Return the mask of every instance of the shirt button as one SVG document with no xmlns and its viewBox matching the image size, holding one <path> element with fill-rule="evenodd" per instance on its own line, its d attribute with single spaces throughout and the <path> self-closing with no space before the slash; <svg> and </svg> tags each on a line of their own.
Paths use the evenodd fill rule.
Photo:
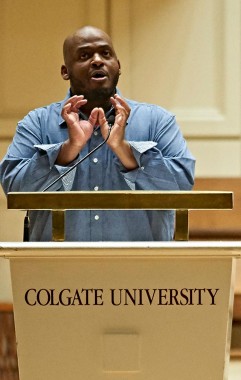
<svg viewBox="0 0 241 380">
<path fill-rule="evenodd" d="M 98 191 L 99 189 L 98 185 L 97 187 L 96 185 L 94 188 L 95 191 Z"/>
<path fill-rule="evenodd" d="M 143 171 L 145 167 L 143 166 L 141 166 L 141 168 Z"/>
<path fill-rule="evenodd" d="M 97 136 L 98 135 L 98 131 L 94 131 L 94 135 Z"/>
<path fill-rule="evenodd" d="M 98 161 L 98 158 L 94 158 L 93 161 L 95 163 L 99 162 Z"/>
<path fill-rule="evenodd" d="M 94 219 L 95 217 L 95 220 L 99 220 L 99 215 L 95 215 Z"/>
</svg>

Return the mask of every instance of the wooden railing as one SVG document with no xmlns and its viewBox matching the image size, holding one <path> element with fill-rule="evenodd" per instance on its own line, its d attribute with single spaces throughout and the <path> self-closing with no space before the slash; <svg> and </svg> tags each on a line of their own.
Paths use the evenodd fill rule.
<svg viewBox="0 0 241 380">
<path fill-rule="evenodd" d="M 2 303 L 0 306 L 0 380 L 18 380 L 19 378 L 17 358 L 16 349 L 16 342 L 14 324 L 13 308 L 12 304 L 8 304 Z"/>
</svg>

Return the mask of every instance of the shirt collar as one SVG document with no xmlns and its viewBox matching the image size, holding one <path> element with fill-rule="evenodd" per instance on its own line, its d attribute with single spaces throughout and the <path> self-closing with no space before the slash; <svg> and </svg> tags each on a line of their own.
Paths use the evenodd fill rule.
<svg viewBox="0 0 241 380">
<path fill-rule="evenodd" d="M 66 96 L 64 100 L 60 102 L 59 117 L 59 126 L 66 126 L 66 122 L 65 121 L 62 117 L 61 115 L 62 109 L 67 100 L 71 97 L 70 89 L 69 89 Z"/>
</svg>

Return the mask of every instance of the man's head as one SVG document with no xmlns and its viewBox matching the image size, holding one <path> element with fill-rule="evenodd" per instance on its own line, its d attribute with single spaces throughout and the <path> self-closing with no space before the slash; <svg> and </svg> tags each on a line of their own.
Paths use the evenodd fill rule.
<svg viewBox="0 0 241 380">
<path fill-rule="evenodd" d="M 90 26 L 86 26 L 80 29 L 79 29 L 72 35 L 66 38 L 64 42 L 63 51 L 65 64 L 61 68 L 61 73 L 64 80 L 70 80 L 71 89 L 73 94 L 84 95 L 88 102 L 96 102 L 97 99 L 105 101 L 113 96 L 120 74 L 120 64 L 118 60 L 110 38 L 105 32 L 97 28 Z"/>
</svg>

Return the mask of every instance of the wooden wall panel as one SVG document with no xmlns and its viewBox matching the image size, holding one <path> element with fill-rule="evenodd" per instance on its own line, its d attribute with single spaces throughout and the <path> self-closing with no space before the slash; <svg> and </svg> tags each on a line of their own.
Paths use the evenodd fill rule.
<svg viewBox="0 0 241 380">
<path fill-rule="evenodd" d="M 240 44 L 241 40 L 240 29 L 240 0 L 206 0 L 198 1 L 188 0 L 184 2 L 180 0 L 171 1 L 167 0 L 137 0 L 117 2 L 113 0 L 112 5 L 113 10 L 112 33 L 117 45 L 122 46 L 123 33 L 119 33 L 120 24 L 116 22 L 117 15 L 125 17 L 124 24 L 129 23 L 127 30 L 122 28 L 121 32 L 128 32 L 127 51 L 121 51 L 125 63 L 130 66 L 129 86 L 124 82 L 123 88 L 130 97 L 145 101 L 159 104 L 173 110 L 177 115 L 182 124 L 185 134 L 189 136 L 227 136 L 240 134 Z"/>
<path fill-rule="evenodd" d="M 236 178 L 240 176 L 241 170 L 241 147 L 240 138 L 232 139 L 234 138 L 218 139 L 199 138 L 201 139 L 188 139 L 188 145 L 191 151 L 195 155 L 196 161 L 196 178 L 203 177 L 215 178 L 224 177 L 231 177 Z"/>
<path fill-rule="evenodd" d="M 91 23 L 104 29 L 106 25 L 106 0 L 89 1 L 85 0 L 55 0 L 51 1 L 45 0 L 1 0 L 0 25 L 0 46 L 1 52 L 0 61 L 2 73 L 0 81 L 1 88 L 0 97 L 0 138 L 11 138 L 14 133 L 16 124 L 27 112 L 36 107 L 43 106 L 55 101 L 63 99 L 68 88 L 68 83 L 61 78 L 60 67 L 63 62 L 62 53 L 62 46 L 64 38 L 79 27 Z"/>
<path fill-rule="evenodd" d="M 18 380 L 19 378 L 17 358 L 16 347 L 16 341 L 14 325 L 14 319 L 12 305 L 10 304 L 0 304 L 0 380 Z"/>
<path fill-rule="evenodd" d="M 112 1 L 112 10 L 111 31 L 116 46 L 120 47 L 119 53 L 123 68 L 123 75 L 121 79 L 120 86 L 126 96 L 142 101 L 151 102 L 158 104 L 173 111 L 176 115 L 181 128 L 191 147 L 194 155 L 198 159 L 196 172 L 196 176 L 239 176 L 241 172 L 240 139 L 241 131 L 241 48 L 241 4 L 239 0 L 204 0 L 200 1 L 188 0 L 184 1 L 180 0 L 171 1 L 167 0 L 124 0 L 120 2 Z M 117 18 L 124 19 L 123 23 L 116 22 Z"/>
</svg>

